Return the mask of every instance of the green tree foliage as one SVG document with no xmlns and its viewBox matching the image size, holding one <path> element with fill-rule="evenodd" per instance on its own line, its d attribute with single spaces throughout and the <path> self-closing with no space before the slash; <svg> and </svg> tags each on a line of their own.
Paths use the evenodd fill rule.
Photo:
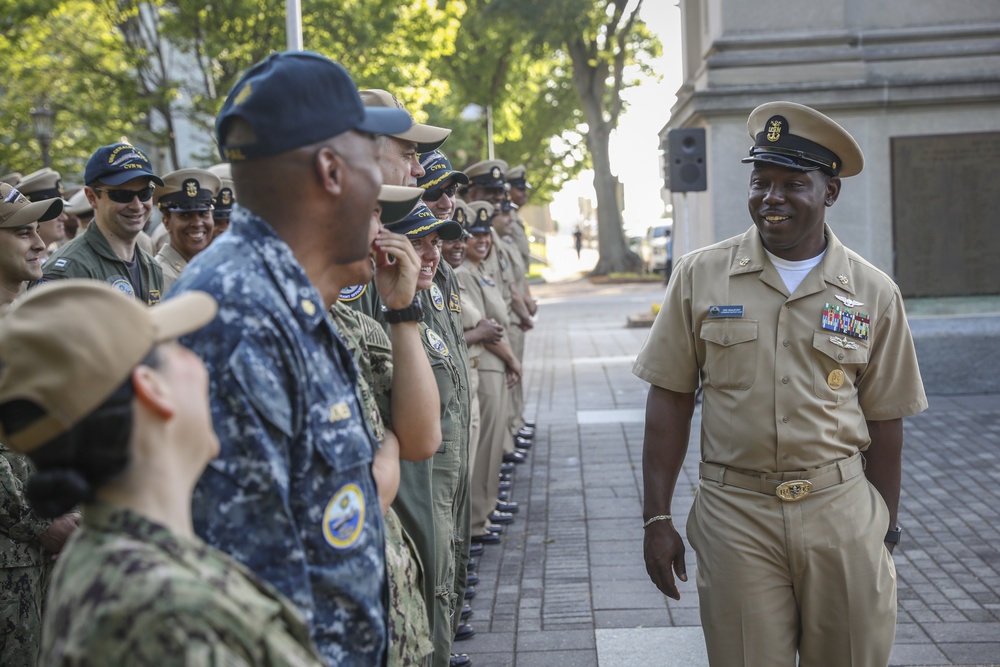
<svg viewBox="0 0 1000 667">
<path fill-rule="evenodd" d="M 461 119 L 461 110 L 470 103 L 492 108 L 495 155 L 512 165 L 525 164 L 534 185 L 533 202 L 546 202 L 565 180 L 574 176 L 586 163 L 586 154 L 580 150 L 579 136 L 560 138 L 583 122 L 570 79 L 571 67 L 566 54 L 535 40 L 516 17 L 498 10 L 496 0 L 469 0 L 455 43 L 454 53 L 440 60 L 439 77 L 449 82 L 452 95 L 433 101 L 431 116 L 447 119 L 445 123 L 454 130 L 445 147 L 459 168 L 488 157 L 486 118 L 470 122 Z"/>
<path fill-rule="evenodd" d="M 493 109 L 495 156 L 528 167 L 536 202 L 544 202 L 566 180 L 591 164 L 598 174 L 602 260 L 615 241 L 604 228 L 615 225 L 621 238 L 619 210 L 600 183 L 615 183 L 607 159 L 607 141 L 621 111 L 620 90 L 631 83 L 625 73 L 658 47 L 622 0 L 313 0 L 302 3 L 304 48 L 323 52 L 346 66 L 361 88 L 383 88 L 395 94 L 418 120 L 454 129 L 445 147 L 458 167 L 486 158 L 486 121 L 461 121 L 461 110 L 470 103 Z M 263 0 L 0 0 L 6 11 L 0 12 L 0 55 L 5 63 L 0 102 L 0 169 L 32 172 L 42 162 L 29 110 L 45 99 L 56 111 L 56 135 L 51 148 L 53 166 L 75 182 L 94 147 L 126 136 L 177 166 L 191 147 L 178 145 L 180 120 L 192 124 L 205 141 L 198 159 L 206 165 L 218 160 L 211 142 L 213 121 L 222 100 L 241 73 L 271 52 L 286 48 L 284 2 Z"/>
<path fill-rule="evenodd" d="M 43 166 L 30 109 L 45 102 L 55 111 L 55 131 L 51 146 L 52 166 L 63 174 L 65 181 L 79 183 L 86 160 L 96 145 L 116 141 L 123 135 L 137 141 L 152 139 L 144 130 L 148 105 L 141 100 L 134 82 L 131 67 L 120 58 L 121 38 L 95 3 L 84 0 L 5 0 L 0 38 L 0 60 L 4 63 L 0 85 L 0 171 L 30 172 Z"/>
<path fill-rule="evenodd" d="M 636 82 L 636 74 L 648 69 L 649 59 L 660 54 L 660 44 L 649 32 L 638 15 L 644 0 L 551 0 L 541 3 L 530 0 L 496 0 L 496 11 L 516 18 L 535 43 L 544 44 L 547 51 L 564 50 L 571 64 L 571 78 L 585 122 L 586 144 L 595 173 L 594 185 L 598 201 L 599 260 L 594 274 L 637 270 L 640 265 L 639 257 L 628 249 L 622 228 L 621 212 L 617 194 L 619 183 L 610 166 L 609 141 L 624 108 L 621 91 Z"/>
</svg>

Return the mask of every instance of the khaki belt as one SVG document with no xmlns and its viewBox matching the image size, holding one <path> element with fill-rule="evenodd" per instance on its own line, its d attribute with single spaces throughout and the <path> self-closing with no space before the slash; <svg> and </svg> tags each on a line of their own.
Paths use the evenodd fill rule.
<svg viewBox="0 0 1000 667">
<path fill-rule="evenodd" d="M 864 460 L 860 452 L 848 458 L 817 468 L 805 471 L 775 472 L 761 472 L 745 471 L 712 463 L 700 462 L 699 470 L 701 479 L 716 482 L 720 487 L 728 485 L 769 495 L 774 495 L 785 501 L 798 501 L 814 492 L 843 483 L 861 474 L 864 469 Z"/>
</svg>

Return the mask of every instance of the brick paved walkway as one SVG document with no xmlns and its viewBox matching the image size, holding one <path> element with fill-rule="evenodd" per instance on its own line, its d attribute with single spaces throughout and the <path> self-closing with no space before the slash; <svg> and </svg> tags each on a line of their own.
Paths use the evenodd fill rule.
<svg viewBox="0 0 1000 667">
<path fill-rule="evenodd" d="M 641 554 L 641 451 L 646 385 L 630 374 L 631 363 L 649 330 L 625 328 L 627 316 L 648 311 L 663 296 L 660 285 L 595 286 L 581 281 L 533 287 L 543 302 L 536 330 L 528 335 L 525 367 L 527 412 L 539 425 L 529 462 L 517 467 L 513 497 L 523 508 L 499 546 L 488 547 L 479 568 L 480 582 L 471 621 L 479 634 L 455 647 L 470 654 L 476 667 L 556 665 L 562 667 L 707 666 L 698 614 L 693 552 L 688 551 L 689 584 L 682 584 L 682 600 L 668 603 L 647 578 Z M 906 422 L 906 446 L 900 520 L 905 529 L 903 546 L 896 551 L 900 613 L 892 666 L 1000 665 L 1000 396 L 941 397 L 930 386 L 931 410 Z M 697 479 L 697 428 L 672 508 L 679 519 L 686 516 Z"/>
</svg>

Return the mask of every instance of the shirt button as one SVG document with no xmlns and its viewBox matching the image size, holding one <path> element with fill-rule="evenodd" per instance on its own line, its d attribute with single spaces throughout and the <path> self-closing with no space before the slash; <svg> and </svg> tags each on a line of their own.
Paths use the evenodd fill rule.
<svg viewBox="0 0 1000 667">
<path fill-rule="evenodd" d="M 783 417 L 782 420 L 783 423 L 788 423 L 788 421 L 789 421 L 787 417 Z"/>
<path fill-rule="evenodd" d="M 786 461 L 789 459 L 789 455 L 788 454 L 784 454 L 782 457 L 783 462 L 784 461 Z"/>
<path fill-rule="evenodd" d="M 725 345 L 730 343 L 730 339 L 727 337 L 725 337 L 723 341 Z"/>
<path fill-rule="evenodd" d="M 789 347 L 790 343 L 788 340 L 783 340 L 782 345 L 785 347 Z"/>
<path fill-rule="evenodd" d="M 841 354 L 838 354 L 838 360 L 843 360 L 845 355 L 843 353 L 839 353 Z"/>
<path fill-rule="evenodd" d="M 788 384 L 789 382 L 789 378 L 785 377 L 784 376 L 781 380 L 782 383 L 784 384 Z"/>
</svg>

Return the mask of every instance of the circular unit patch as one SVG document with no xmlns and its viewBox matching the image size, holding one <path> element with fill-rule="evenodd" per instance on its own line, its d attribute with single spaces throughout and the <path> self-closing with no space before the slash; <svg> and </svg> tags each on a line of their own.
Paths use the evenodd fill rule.
<svg viewBox="0 0 1000 667">
<path fill-rule="evenodd" d="M 437 284 L 432 284 L 430 290 L 432 304 L 436 310 L 441 311 L 444 309 L 444 299 L 441 291 Z"/>
<path fill-rule="evenodd" d="M 337 490 L 330 500 L 323 513 L 322 528 L 324 536 L 328 544 L 335 549 L 342 550 L 352 548 L 358 541 L 364 528 L 365 512 L 365 500 L 359 485 L 349 482 Z"/>
<path fill-rule="evenodd" d="M 436 332 L 429 328 L 426 328 L 424 334 L 429 345 L 440 354 L 446 357 L 450 356 L 449 350 L 443 339 Z"/>
<path fill-rule="evenodd" d="M 351 302 L 361 297 L 366 290 L 367 284 L 362 284 L 360 285 L 350 286 L 342 288 L 339 295 L 339 301 Z"/>
<path fill-rule="evenodd" d="M 132 285 L 129 280 L 123 277 L 114 277 L 110 283 L 112 288 L 129 296 L 134 296 L 134 290 Z"/>
</svg>

